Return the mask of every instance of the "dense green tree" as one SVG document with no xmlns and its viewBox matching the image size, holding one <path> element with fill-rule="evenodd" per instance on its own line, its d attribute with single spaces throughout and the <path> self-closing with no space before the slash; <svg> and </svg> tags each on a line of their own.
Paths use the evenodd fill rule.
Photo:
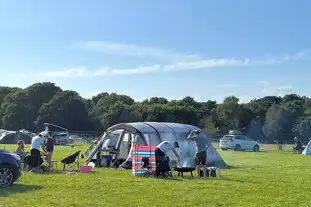
<svg viewBox="0 0 311 207">
<path fill-rule="evenodd" d="M 56 124 L 72 130 L 88 130 L 89 119 L 88 112 L 85 101 L 75 92 L 71 91 L 61 91 L 54 95 L 52 99 L 47 103 L 43 104 L 39 110 L 39 115 L 36 121 L 36 126 L 43 126 L 44 122 L 54 123 L 58 123 Z"/>
<path fill-rule="evenodd" d="M 122 122 L 149 121 L 162 122 L 173 122 L 190 124 L 195 125 L 206 130 L 211 136 L 218 137 L 226 133 L 232 129 L 240 130 L 255 139 L 266 140 L 273 143 L 273 140 L 292 140 L 294 136 L 298 136 L 303 139 L 308 139 L 311 135 L 311 99 L 307 97 L 294 94 L 289 94 L 282 97 L 270 96 L 252 100 L 248 103 L 239 103 L 239 98 L 234 96 L 226 97 L 222 103 L 211 100 L 203 102 L 199 102 L 190 96 L 186 96 L 180 100 L 168 100 L 164 97 L 153 97 L 140 102 L 136 102 L 131 97 L 114 93 L 103 92 L 96 95 L 89 99 L 81 98 L 78 93 L 71 91 L 64 91 L 53 83 L 47 82 L 42 83 L 36 83 L 24 89 L 18 88 L 0 87 L 0 124 L 2 128 L 13 130 L 25 128 L 31 131 L 36 131 L 43 130 L 43 122 L 50 122 L 67 128 L 70 130 L 104 130 L 112 125 Z"/>
</svg>

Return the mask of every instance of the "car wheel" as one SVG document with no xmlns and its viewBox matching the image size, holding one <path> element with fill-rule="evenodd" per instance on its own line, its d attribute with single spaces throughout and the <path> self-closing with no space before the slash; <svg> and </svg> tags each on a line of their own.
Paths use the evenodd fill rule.
<svg viewBox="0 0 311 207">
<path fill-rule="evenodd" d="M 10 166 L 8 165 L 0 165 L 0 188 L 5 188 L 11 185 L 12 185 L 15 180 L 13 172 Z"/>
<path fill-rule="evenodd" d="M 227 149 L 221 148 L 222 151 L 227 151 Z"/>
<path fill-rule="evenodd" d="M 253 149 L 254 152 L 258 152 L 259 150 L 259 146 L 257 145 L 255 145 Z"/>
<path fill-rule="evenodd" d="M 241 146 L 238 144 L 237 144 L 234 149 L 236 151 L 241 151 Z"/>
</svg>

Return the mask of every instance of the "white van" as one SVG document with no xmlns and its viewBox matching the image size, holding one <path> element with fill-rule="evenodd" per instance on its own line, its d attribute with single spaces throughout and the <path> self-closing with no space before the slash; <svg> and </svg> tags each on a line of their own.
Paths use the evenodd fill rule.
<svg viewBox="0 0 311 207">
<path fill-rule="evenodd" d="M 220 148 L 221 150 L 225 150 L 232 149 L 236 151 L 241 151 L 250 150 L 256 152 L 258 152 L 260 148 L 259 145 L 260 147 L 259 143 L 251 139 L 246 136 L 242 135 L 224 135 L 220 140 Z"/>
</svg>

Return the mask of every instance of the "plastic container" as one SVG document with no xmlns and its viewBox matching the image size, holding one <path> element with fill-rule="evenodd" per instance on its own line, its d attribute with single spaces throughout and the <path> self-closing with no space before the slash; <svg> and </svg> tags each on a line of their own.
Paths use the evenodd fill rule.
<svg viewBox="0 0 311 207">
<path fill-rule="evenodd" d="M 92 166 L 80 166 L 80 172 L 85 173 L 90 173 L 92 169 Z"/>
</svg>

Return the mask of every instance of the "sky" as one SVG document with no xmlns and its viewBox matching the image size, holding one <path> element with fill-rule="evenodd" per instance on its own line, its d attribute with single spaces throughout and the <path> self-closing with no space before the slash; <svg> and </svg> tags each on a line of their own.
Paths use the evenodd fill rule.
<svg viewBox="0 0 311 207">
<path fill-rule="evenodd" d="M 194 1 L 168 0 L 95 0 L 91 1 L 73 0 L 32 0 L 26 1 L 0 0 L 0 71 L 1 75 L 0 86 L 26 87 L 37 82 L 51 81 L 64 89 L 77 91 L 82 97 L 89 98 L 101 92 L 113 92 L 128 95 L 138 101 L 155 96 L 165 97 L 170 100 L 191 96 L 198 101 L 216 100 L 221 101 L 228 96 L 235 95 L 243 102 L 269 95 L 281 96 L 292 93 L 311 96 L 311 26 L 311 1 L 307 0 L 294 1 L 290 0 L 263 0 L 259 1 L 239 0 L 198 0 Z"/>
</svg>

